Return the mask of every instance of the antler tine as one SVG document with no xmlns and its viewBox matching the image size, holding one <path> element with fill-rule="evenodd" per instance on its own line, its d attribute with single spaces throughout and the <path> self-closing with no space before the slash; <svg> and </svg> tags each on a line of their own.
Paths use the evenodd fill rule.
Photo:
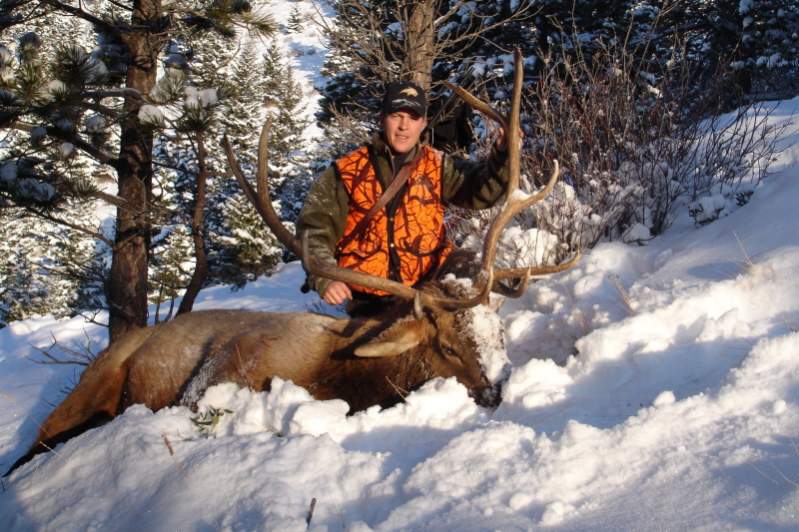
<svg viewBox="0 0 799 532">
<path fill-rule="evenodd" d="M 507 279 L 519 278 L 529 273 L 530 276 L 543 275 L 557 273 L 570 269 L 578 262 L 581 257 L 581 253 L 577 252 L 573 257 L 566 262 L 557 265 L 533 267 L 515 268 L 499 269 L 495 270 L 494 277 L 495 281 L 501 281 Z"/>
<path fill-rule="evenodd" d="M 267 225 L 273 232 L 280 242 L 296 255 L 301 256 L 301 247 L 294 237 L 283 224 L 272 206 L 268 191 L 267 177 L 265 157 L 262 159 L 262 145 L 264 154 L 266 150 L 268 131 L 268 122 L 263 127 L 259 144 L 259 155 L 257 180 L 258 189 L 257 193 L 247 181 L 234 153 L 226 133 L 223 138 L 223 142 L 228 164 L 236 179 L 249 201 Z"/>
<path fill-rule="evenodd" d="M 455 85 L 450 82 L 445 80 L 443 84 L 461 98 L 468 105 L 474 109 L 484 114 L 500 124 L 503 128 L 507 130 L 507 119 L 503 116 L 486 102 L 480 99 L 467 90 Z"/>
<path fill-rule="evenodd" d="M 518 286 L 514 289 L 508 287 L 501 283 L 500 279 L 496 279 L 492 286 L 491 290 L 500 294 L 506 297 L 515 299 L 521 297 L 526 291 L 529 284 L 530 274 L 530 268 L 523 268 L 518 270 L 520 270 L 520 275 L 516 278 L 521 278 Z"/>
<path fill-rule="evenodd" d="M 508 159 L 508 180 L 506 192 L 506 205 L 493 221 L 488 230 L 484 240 L 482 264 L 482 270 L 487 271 L 493 267 L 499 237 L 507 224 L 515 215 L 528 205 L 523 206 L 519 204 L 515 194 L 519 186 L 521 166 L 520 121 L 521 94 L 523 78 L 523 69 L 521 53 L 517 48 L 514 53 L 515 67 L 514 85 L 512 95 L 511 112 L 507 122 L 507 129 L 505 130 Z M 558 172 L 557 161 L 550 181 L 553 188 Z M 549 193 L 548 189 L 542 197 Z"/>
<path fill-rule="evenodd" d="M 521 151 L 520 134 L 521 122 L 520 118 L 521 106 L 521 96 L 523 81 L 523 62 L 521 52 L 517 47 L 514 51 L 514 81 L 510 114 L 507 121 L 507 127 L 505 130 L 508 159 L 508 172 L 509 176 L 507 198 L 510 199 L 513 193 L 518 189 L 520 176 L 521 162 Z"/>
</svg>

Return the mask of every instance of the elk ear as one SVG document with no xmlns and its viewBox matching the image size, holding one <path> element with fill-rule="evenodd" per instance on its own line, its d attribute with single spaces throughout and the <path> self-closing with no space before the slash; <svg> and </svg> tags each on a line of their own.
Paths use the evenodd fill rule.
<svg viewBox="0 0 799 532">
<path fill-rule="evenodd" d="M 375 338 L 363 345 L 355 349 L 354 354 L 359 357 L 367 358 L 378 357 L 387 357 L 396 356 L 420 344 L 424 337 L 423 320 L 411 320 L 397 323 Z"/>
</svg>

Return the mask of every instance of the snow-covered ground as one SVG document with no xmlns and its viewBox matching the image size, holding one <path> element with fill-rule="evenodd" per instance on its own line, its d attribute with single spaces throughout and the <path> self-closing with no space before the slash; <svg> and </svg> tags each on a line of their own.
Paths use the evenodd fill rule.
<svg viewBox="0 0 799 532">
<path fill-rule="evenodd" d="M 498 410 L 478 408 L 455 380 L 435 380 L 409 396 L 406 403 L 384 411 L 373 409 L 348 417 L 341 401 L 318 402 L 290 382 L 275 382 L 271 393 L 255 393 L 226 384 L 210 389 L 200 406 L 228 409 L 210 436 L 199 432 L 188 409 L 175 407 L 154 413 L 137 405 L 112 422 L 73 439 L 17 470 L 0 488 L 0 530 L 529 530 L 731 529 L 794 530 L 799 526 L 799 227 L 795 217 L 799 198 L 799 99 L 782 103 L 770 120 L 789 124 L 776 165 L 747 205 L 705 227 L 695 228 L 686 213 L 667 233 L 642 247 L 609 242 L 588 252 L 574 270 L 533 284 L 524 296 L 500 308 L 512 370 Z M 40 319 L 12 323 L 0 332 L 0 469 L 4 470 L 27 450 L 41 421 L 78 377 L 79 367 L 35 364 L 28 360 L 53 342 L 75 347 L 89 343 L 96 353 L 105 341 L 104 330 L 79 318 L 68 320 Z M 223 287 L 204 291 L 196 308 L 243 308 L 265 310 L 327 310 L 314 295 L 300 295 L 301 269 L 295 262 L 235 293 Z M 315 83 L 323 52 L 309 23 L 302 34 L 292 33 L 286 45 L 309 88 Z M 293 4 L 310 11 L 312 2 L 278 2 L 284 20 Z M 309 528 L 306 522 L 312 500 L 315 504 Z"/>
</svg>

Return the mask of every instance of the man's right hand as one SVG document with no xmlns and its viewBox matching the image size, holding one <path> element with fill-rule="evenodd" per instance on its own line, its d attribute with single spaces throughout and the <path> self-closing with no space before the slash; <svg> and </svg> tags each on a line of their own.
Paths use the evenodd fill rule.
<svg viewBox="0 0 799 532">
<path fill-rule="evenodd" d="M 322 295 L 322 299 L 327 303 L 333 305 L 341 304 L 352 298 L 352 294 L 348 285 L 340 281 L 332 281 L 327 287 Z"/>
</svg>

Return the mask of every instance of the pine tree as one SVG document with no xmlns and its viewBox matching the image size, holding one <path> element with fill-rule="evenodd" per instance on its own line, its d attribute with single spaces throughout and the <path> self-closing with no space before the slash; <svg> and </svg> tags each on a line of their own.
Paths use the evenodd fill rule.
<svg viewBox="0 0 799 532">
<path fill-rule="evenodd" d="M 0 126 L 22 128 L 37 139 L 37 158 L 25 157 L 18 152 L 3 157 L 4 179 L 0 186 L 0 196 L 15 205 L 54 209 L 67 198 L 101 198 L 112 201 L 117 207 L 115 240 L 107 293 L 112 341 L 131 329 L 146 324 L 149 244 L 153 228 L 146 213 L 153 198 L 152 157 L 154 130 L 162 116 L 156 107 L 143 102 L 140 95 L 150 94 L 155 85 L 160 59 L 172 60 L 170 43 L 189 43 L 193 31 L 210 31 L 229 38 L 236 37 L 235 24 L 244 24 L 264 34 L 273 31 L 273 24 L 266 18 L 253 15 L 248 2 L 178 1 L 163 5 L 161 0 L 146 2 L 134 0 L 129 11 L 112 4 L 117 16 L 64 3 L 11 3 L 0 23 L 0 30 L 38 20 L 49 13 L 56 18 L 68 15 L 90 22 L 97 35 L 98 48 L 91 53 L 72 43 L 63 47 L 54 61 L 43 62 L 37 55 L 38 38 L 29 38 L 18 45 L 19 61 L 9 76 L 7 54 L 3 52 L 0 79 L 4 80 Z M 49 162 L 68 150 L 78 150 L 93 160 L 96 165 L 110 167 L 117 177 L 118 193 L 115 197 L 101 191 L 92 183 L 74 179 Z M 102 146 L 92 143 L 101 138 L 90 133 L 89 120 L 95 113 L 114 125 Z"/>
<path fill-rule="evenodd" d="M 299 106 L 303 100 L 302 88 L 296 81 L 292 67 L 285 60 L 277 43 L 273 42 L 267 50 L 264 57 L 263 94 L 266 111 L 266 115 L 271 127 L 269 137 L 270 155 L 270 179 L 273 185 L 284 216 L 291 221 L 295 220 L 307 189 L 309 176 L 308 166 L 309 162 L 301 148 L 303 132 L 307 125 L 307 121 L 301 118 Z"/>
<path fill-rule="evenodd" d="M 273 272 L 283 256 L 283 251 L 276 238 L 266 226 L 264 222 L 242 194 L 232 198 L 225 207 L 227 225 L 230 231 L 228 239 L 228 248 L 232 251 L 231 264 L 236 264 L 237 285 L 241 286 L 247 281 L 253 280 L 263 274 Z M 229 277 L 233 278 L 232 272 L 228 272 Z"/>
<path fill-rule="evenodd" d="M 303 23 L 302 16 L 297 5 L 294 6 L 292 6 L 290 13 L 287 26 L 290 31 L 297 33 L 303 32 Z"/>
<path fill-rule="evenodd" d="M 257 134 L 263 121 L 264 83 L 261 73 L 262 68 L 253 41 L 247 40 L 243 45 L 240 53 L 234 63 L 226 86 L 230 96 L 227 100 L 221 118 L 221 124 L 229 138 L 239 157 L 239 161 L 243 164 L 253 163 L 257 139 Z"/>
<path fill-rule="evenodd" d="M 232 64 L 226 85 L 229 96 L 223 103 L 220 115 L 220 127 L 228 137 L 240 163 L 248 172 L 252 171 L 256 158 L 258 132 L 263 120 L 263 95 L 261 91 L 261 65 L 252 40 L 243 42 L 240 52 Z M 241 286 L 252 277 L 253 270 L 258 275 L 265 272 L 262 268 L 254 270 L 248 265 L 239 265 L 240 246 L 236 239 L 236 223 L 240 224 L 244 221 L 237 219 L 231 224 L 230 209 L 244 199 L 236 181 L 230 175 L 220 149 L 217 176 L 209 181 L 210 198 L 208 210 L 210 281 L 229 283 Z"/>
<path fill-rule="evenodd" d="M 161 303 L 179 297 L 190 280 L 193 267 L 193 257 L 191 235 L 184 225 L 176 225 L 169 227 L 165 227 L 158 239 L 154 244 L 153 260 L 151 264 L 150 286 L 150 303 Z"/>
</svg>

